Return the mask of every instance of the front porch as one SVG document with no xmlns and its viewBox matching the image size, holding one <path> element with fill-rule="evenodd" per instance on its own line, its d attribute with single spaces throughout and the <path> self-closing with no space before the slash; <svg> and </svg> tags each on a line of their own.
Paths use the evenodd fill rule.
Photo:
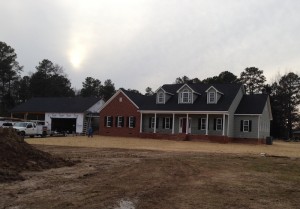
<svg viewBox="0 0 300 209">
<path fill-rule="evenodd" d="M 230 118 L 227 112 L 213 112 L 209 113 L 197 112 L 199 113 L 191 112 L 188 113 L 184 112 L 141 112 L 140 129 L 140 138 L 151 138 L 179 140 L 192 140 L 211 141 L 224 142 L 226 143 L 230 141 L 229 134 L 229 124 Z"/>
</svg>

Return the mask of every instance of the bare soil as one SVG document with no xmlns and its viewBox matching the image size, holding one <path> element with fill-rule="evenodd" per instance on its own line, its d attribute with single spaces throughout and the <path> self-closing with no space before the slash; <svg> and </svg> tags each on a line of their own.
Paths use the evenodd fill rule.
<svg viewBox="0 0 300 209">
<path fill-rule="evenodd" d="M 71 167 L 64 167 L 40 171 L 26 171 L 21 173 L 25 180 L 0 184 L 0 208 L 20 209 L 27 208 L 57 208 L 138 209 L 156 209 L 237 208 L 267 209 L 272 208 L 299 208 L 300 202 L 300 158 L 296 156 L 294 149 L 295 145 L 299 151 L 299 145 L 294 143 L 289 156 L 285 145 L 290 146 L 289 142 L 270 146 L 258 145 L 240 145 L 245 152 L 230 151 L 228 147 L 236 145 L 225 145 L 196 142 L 185 143 L 160 140 L 155 140 L 99 138 L 88 139 L 80 137 L 72 139 L 77 141 L 77 146 L 69 138 L 47 138 L 53 143 L 56 139 L 62 143 L 68 143 L 73 146 L 45 145 L 46 139 L 31 139 L 27 140 L 37 148 L 60 158 L 81 162 Z M 283 148 L 287 154 L 272 152 L 279 147 Z M 208 150 L 209 145 L 215 145 L 218 151 Z M 134 149 L 121 148 L 126 144 L 132 145 Z M 150 148 L 148 149 L 143 148 L 147 142 Z M 158 143 L 157 150 L 154 150 L 154 143 Z M 107 139 L 111 141 L 110 148 L 108 143 Z M 202 147 L 206 147 L 206 151 L 202 151 Z M 102 142 L 97 145 L 97 139 Z M 85 147 L 81 144 L 85 141 Z M 262 151 L 267 154 L 260 154 Z M 141 142 L 138 146 L 137 141 Z"/>
</svg>

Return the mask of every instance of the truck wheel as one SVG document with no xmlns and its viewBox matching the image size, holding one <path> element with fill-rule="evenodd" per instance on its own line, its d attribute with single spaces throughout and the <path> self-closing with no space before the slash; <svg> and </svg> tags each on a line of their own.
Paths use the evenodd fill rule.
<svg viewBox="0 0 300 209">
<path fill-rule="evenodd" d="M 25 132 L 23 130 L 21 133 L 20 131 L 20 136 L 24 137 L 25 136 Z"/>
<path fill-rule="evenodd" d="M 34 138 L 34 135 L 30 135 L 30 138 Z"/>
<path fill-rule="evenodd" d="M 41 136 L 42 138 L 43 136 L 43 138 L 47 136 L 46 130 L 45 132 L 44 130 Z"/>
</svg>

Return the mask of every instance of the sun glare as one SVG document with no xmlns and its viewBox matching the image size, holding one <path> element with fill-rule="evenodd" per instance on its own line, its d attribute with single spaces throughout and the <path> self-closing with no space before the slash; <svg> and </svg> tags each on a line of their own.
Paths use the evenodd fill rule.
<svg viewBox="0 0 300 209">
<path fill-rule="evenodd" d="M 71 49 L 69 53 L 69 60 L 71 64 L 75 69 L 79 69 L 85 57 L 85 51 L 86 51 L 84 47 L 83 46 L 79 44 L 75 44 Z"/>
</svg>

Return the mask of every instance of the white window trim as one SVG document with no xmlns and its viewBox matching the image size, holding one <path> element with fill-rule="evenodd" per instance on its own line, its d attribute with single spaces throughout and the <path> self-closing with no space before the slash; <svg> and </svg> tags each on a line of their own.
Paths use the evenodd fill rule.
<svg viewBox="0 0 300 209">
<path fill-rule="evenodd" d="M 166 117 L 165 120 L 165 129 L 170 129 L 171 127 L 171 121 L 170 117 Z M 168 127 L 167 125 L 168 123 Z M 168 122 L 167 123 L 167 121 L 168 121 Z"/>
<path fill-rule="evenodd" d="M 165 96 L 163 92 L 159 92 L 161 93 L 158 93 L 157 99 L 157 103 L 163 104 L 164 102 L 165 104 Z"/>
<path fill-rule="evenodd" d="M 250 124 L 249 120 L 243 120 L 243 132 L 249 132 Z M 245 130 L 245 127 L 247 127 L 247 130 Z M 247 125 L 246 123 L 247 121 Z"/>
<path fill-rule="evenodd" d="M 224 119 L 220 118 L 217 118 L 216 121 L 216 130 L 219 131 L 223 130 L 223 121 L 222 120 Z M 220 128 L 217 127 L 220 126 Z"/>
<path fill-rule="evenodd" d="M 184 89 L 180 94 L 180 103 L 184 104 L 188 104 L 192 103 L 192 92 L 190 90 L 186 89 Z M 184 101 L 184 95 L 187 94 L 187 101 Z"/>
<path fill-rule="evenodd" d="M 134 128 L 132 125 L 134 121 L 134 116 L 130 116 L 129 119 L 128 123 L 129 121 L 128 127 L 130 128 Z"/>
<path fill-rule="evenodd" d="M 150 125 L 151 129 L 154 129 L 155 123 L 155 117 L 151 117 L 151 127 Z"/>
<path fill-rule="evenodd" d="M 117 119 L 117 127 L 122 127 L 122 119 L 123 117 L 122 116 L 118 116 Z"/>
<path fill-rule="evenodd" d="M 106 121 L 106 127 L 111 127 L 111 124 L 110 126 L 111 122 L 112 116 L 107 116 Z"/>
<path fill-rule="evenodd" d="M 214 92 L 208 92 L 208 96 L 207 101 L 208 104 L 215 104 L 217 99 L 216 96 L 217 95 L 216 92 L 212 91 Z"/>
<path fill-rule="evenodd" d="M 206 118 L 201 118 L 201 125 L 200 130 L 206 130 Z"/>
</svg>

